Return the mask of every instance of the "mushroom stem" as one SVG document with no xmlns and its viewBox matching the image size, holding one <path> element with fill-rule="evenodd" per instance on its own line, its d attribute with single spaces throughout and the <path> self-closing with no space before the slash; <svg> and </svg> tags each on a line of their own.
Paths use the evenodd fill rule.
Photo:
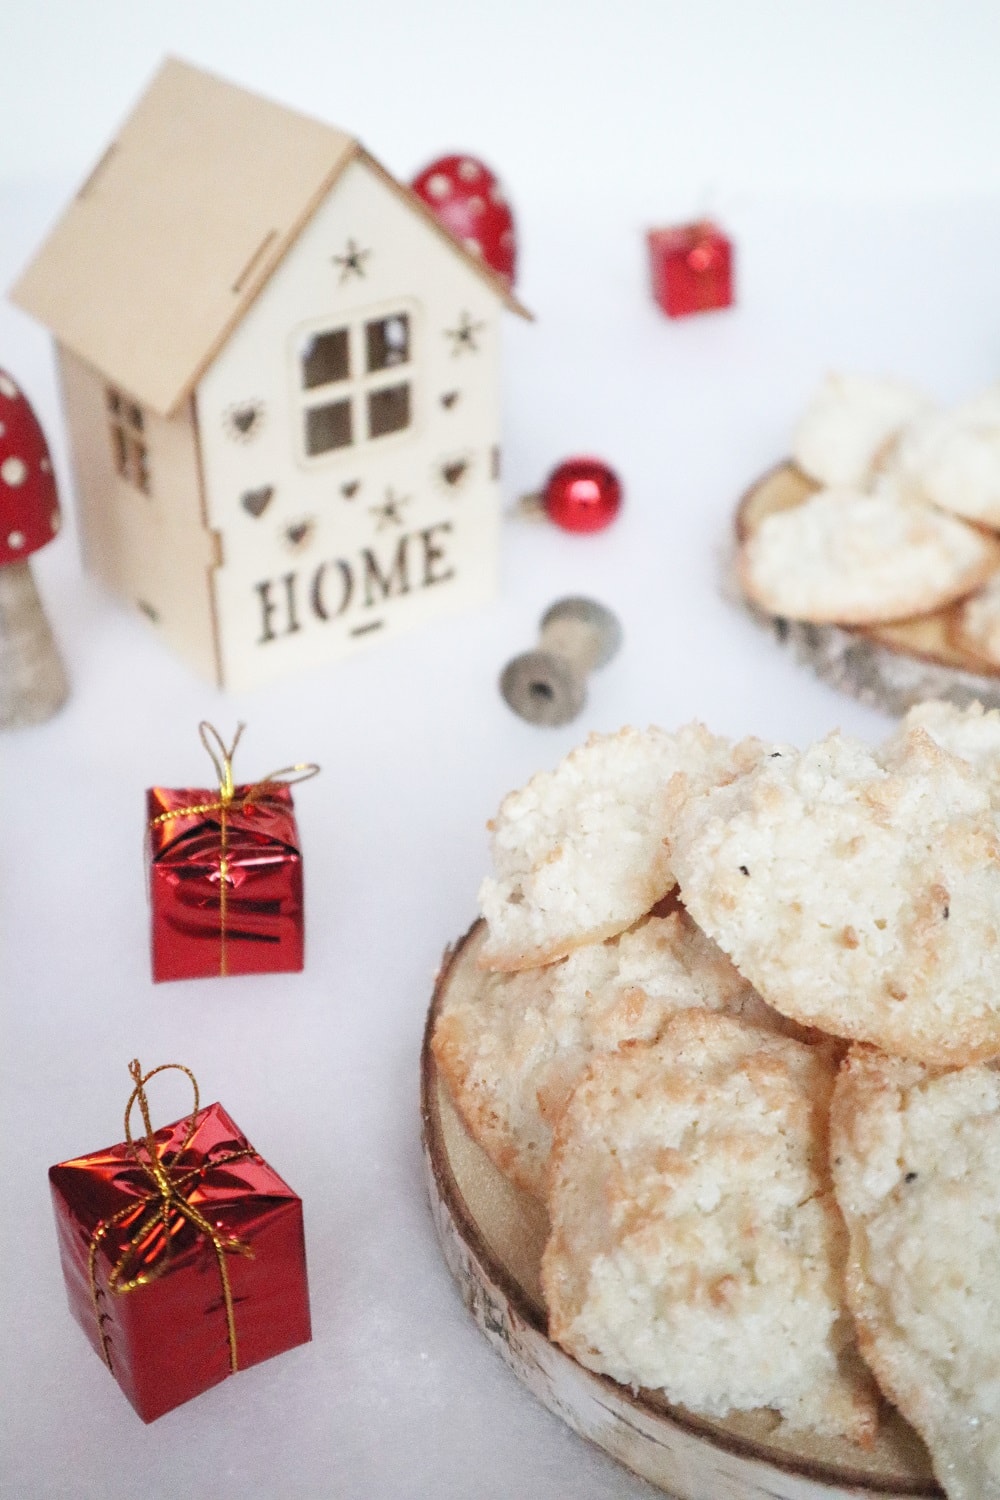
<svg viewBox="0 0 1000 1500">
<path fill-rule="evenodd" d="M 68 680 L 27 560 L 0 566 L 0 729 L 15 728 L 48 720 L 62 705 L 68 695 Z"/>
</svg>

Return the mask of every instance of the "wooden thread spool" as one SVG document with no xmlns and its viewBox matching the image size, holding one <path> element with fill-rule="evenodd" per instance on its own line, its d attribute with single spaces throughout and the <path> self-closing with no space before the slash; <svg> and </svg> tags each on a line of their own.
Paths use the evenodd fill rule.
<svg viewBox="0 0 1000 1500">
<path fill-rule="evenodd" d="M 541 619 L 538 648 L 513 658 L 505 667 L 500 678 L 500 692 L 514 712 L 531 723 L 554 726 L 568 723 L 579 714 L 586 700 L 586 684 L 589 673 L 610 661 L 621 647 L 622 631 L 617 617 L 603 605 L 587 598 L 567 598 L 554 603 Z"/>
</svg>

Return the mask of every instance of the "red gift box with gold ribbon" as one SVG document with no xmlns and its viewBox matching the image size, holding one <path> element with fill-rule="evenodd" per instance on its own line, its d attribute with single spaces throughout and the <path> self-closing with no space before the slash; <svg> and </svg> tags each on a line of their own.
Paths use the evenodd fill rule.
<svg viewBox="0 0 1000 1500">
<path fill-rule="evenodd" d="M 130 1068 L 135 1085 L 126 1110 L 126 1140 L 122 1144 L 52 1166 L 49 1172 L 63 1270 L 72 1313 L 142 1419 L 148 1423 L 235 1373 L 310 1340 L 311 1335 L 301 1199 L 256 1151 L 219 1103 L 199 1108 L 196 1080 L 182 1067 L 196 1089 L 193 1114 L 153 1133 L 143 1085 L 174 1063 L 142 1075 L 137 1062 Z M 138 1101 L 146 1135 L 134 1141 L 129 1117 Z"/>
<path fill-rule="evenodd" d="M 228 749 L 212 726 L 202 723 L 199 732 L 219 775 L 218 789 L 154 787 L 147 792 L 147 835 L 153 979 L 159 981 L 237 974 L 300 971 L 304 960 L 302 862 L 290 785 L 317 773 L 318 767 L 300 764 L 273 772 L 255 784 L 235 785 L 231 764 L 243 725 Z"/>
</svg>

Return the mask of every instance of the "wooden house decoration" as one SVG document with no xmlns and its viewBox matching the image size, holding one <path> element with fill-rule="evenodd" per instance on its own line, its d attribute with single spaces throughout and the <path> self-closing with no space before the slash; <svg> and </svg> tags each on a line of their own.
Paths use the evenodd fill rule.
<svg viewBox="0 0 1000 1500">
<path fill-rule="evenodd" d="M 251 688 L 492 596 L 499 552 L 499 322 L 504 307 L 525 314 L 504 280 L 439 225 L 428 209 L 350 137 L 172 59 L 168 59 L 11 293 L 15 301 L 55 334 L 75 478 L 85 564 L 200 672 L 229 689 Z"/>
</svg>

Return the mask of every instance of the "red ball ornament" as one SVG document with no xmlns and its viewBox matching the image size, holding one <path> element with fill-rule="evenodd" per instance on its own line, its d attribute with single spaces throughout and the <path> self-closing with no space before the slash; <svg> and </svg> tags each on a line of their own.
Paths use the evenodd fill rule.
<svg viewBox="0 0 1000 1500">
<path fill-rule="evenodd" d="M 595 458 L 576 457 L 559 464 L 547 478 L 542 497 L 545 512 L 552 521 L 563 529 L 571 532 L 586 533 L 604 529 L 614 520 L 622 505 L 622 489 L 618 477 L 608 465 Z"/>
<path fill-rule="evenodd" d="M 480 256 L 486 264 L 513 285 L 516 259 L 516 238 L 513 216 L 496 175 L 482 162 L 468 155 L 450 155 L 434 161 L 414 178 L 411 187 L 438 219 L 467 249 Z"/>
</svg>

